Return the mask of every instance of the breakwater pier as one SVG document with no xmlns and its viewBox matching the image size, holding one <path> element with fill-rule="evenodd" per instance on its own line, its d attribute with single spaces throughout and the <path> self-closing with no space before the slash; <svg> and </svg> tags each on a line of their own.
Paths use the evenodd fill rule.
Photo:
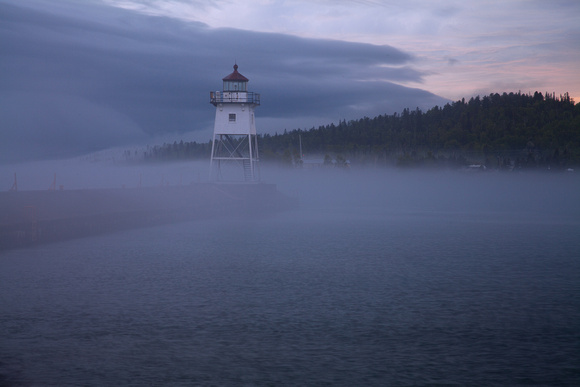
<svg viewBox="0 0 580 387">
<path fill-rule="evenodd" d="M 246 216 L 257 216 L 289 209 L 297 205 L 295 201 L 278 192 L 275 184 L 255 183 L 251 184 L 239 183 L 200 183 L 187 186 L 138 188 L 37 191 L 20 191 L 0 192 L 0 250 L 22 247 L 111 232 L 126 229 L 151 226 L 161 224 L 219 217 Z"/>
</svg>

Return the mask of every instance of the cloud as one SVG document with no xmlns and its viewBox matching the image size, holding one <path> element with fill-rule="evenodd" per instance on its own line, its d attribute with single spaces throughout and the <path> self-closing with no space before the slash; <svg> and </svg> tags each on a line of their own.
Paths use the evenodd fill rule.
<svg viewBox="0 0 580 387">
<path fill-rule="evenodd" d="M 423 90 L 404 87 L 398 84 L 410 81 L 421 83 L 424 74 L 413 68 L 414 55 L 386 45 L 375 45 L 324 39 L 310 39 L 281 34 L 209 27 L 202 23 L 148 15 L 91 2 L 82 3 L 62 1 L 53 6 L 41 0 L 32 0 L 24 7 L 17 1 L 0 2 L 0 20 L 3 48 L 0 52 L 0 126 L 0 160 L 8 160 L 68 156 L 113 146 L 121 146 L 161 135 L 175 135 L 177 141 L 186 132 L 199 131 L 205 133 L 213 126 L 214 109 L 209 103 L 209 91 L 221 89 L 221 79 L 230 72 L 235 60 L 240 66 L 240 71 L 250 79 L 249 89 L 262 93 L 262 105 L 257 114 L 267 122 L 274 123 L 278 120 L 300 127 L 308 122 L 333 122 L 399 111 L 406 107 L 428 107 L 444 103 L 443 99 Z M 258 128 L 262 132 L 279 132 L 284 128 L 270 127 Z"/>
<path fill-rule="evenodd" d="M 0 145 L 0 162 L 22 159 L 53 159 L 70 157 L 78 154 L 80 148 L 84 151 L 94 151 L 130 142 L 144 140 L 144 135 L 138 126 L 128 117 L 105 106 L 100 106 L 77 96 L 21 92 L 8 94 L 0 93 L 0 122 L 2 122 L 2 145 Z"/>
<path fill-rule="evenodd" d="M 580 57 L 578 46 L 580 3 L 576 0 L 509 0 L 499 3 L 495 0 L 482 0 L 477 2 L 453 1 L 408 0 L 404 2 L 392 0 L 289 0 L 285 1 L 257 0 L 252 1 L 232 0 L 106 0 L 110 4 L 146 13 L 204 22 L 214 27 L 225 27 L 290 34 L 295 36 L 322 38 L 390 45 L 413 52 L 417 59 L 412 65 L 425 74 L 421 87 L 452 99 L 457 99 L 474 95 L 481 90 L 496 92 L 495 85 L 502 84 L 508 88 L 502 91 L 517 91 L 520 86 L 529 91 L 549 89 L 580 96 L 580 79 L 577 68 Z M 534 77 L 528 77 L 538 65 L 551 70 Z M 504 69 L 500 73 L 486 67 L 489 62 Z M 457 59 L 453 66 L 449 66 L 448 57 Z M 514 68 L 509 67 L 516 60 L 522 64 Z M 407 80 L 406 85 L 418 85 Z M 494 55 L 487 55 L 493 49 Z"/>
<path fill-rule="evenodd" d="M 446 56 L 446 57 L 443 58 L 446 59 L 447 63 L 449 66 L 453 66 L 458 63 L 459 63 L 459 61 L 458 59 Z"/>
</svg>

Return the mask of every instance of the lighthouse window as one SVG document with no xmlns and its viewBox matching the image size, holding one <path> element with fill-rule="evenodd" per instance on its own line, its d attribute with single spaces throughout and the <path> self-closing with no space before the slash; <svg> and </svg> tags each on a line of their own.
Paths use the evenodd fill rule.
<svg viewBox="0 0 580 387">
<path fill-rule="evenodd" d="M 223 83 L 223 87 L 224 91 L 240 92 L 244 92 L 247 91 L 247 82 L 239 81 L 224 81 Z"/>
<path fill-rule="evenodd" d="M 229 114 L 229 122 L 235 122 L 236 120 L 236 114 Z"/>
</svg>

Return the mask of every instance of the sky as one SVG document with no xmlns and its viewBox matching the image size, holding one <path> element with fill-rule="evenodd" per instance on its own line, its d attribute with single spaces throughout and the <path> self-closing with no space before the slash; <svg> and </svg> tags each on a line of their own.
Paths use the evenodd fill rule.
<svg viewBox="0 0 580 387">
<path fill-rule="evenodd" d="M 580 1 L 574 0 L 433 1 L 323 0 L 0 0 L 0 162 L 66 158 L 110 148 L 152 145 L 183 140 L 209 141 L 216 109 L 209 102 L 209 92 L 222 89 L 222 78 L 231 73 L 233 64 L 238 63 L 240 73 L 250 79 L 248 90 L 261 93 L 261 106 L 255 111 L 258 133 L 281 133 L 286 129 L 308 128 L 359 118 L 400 112 L 405 108 L 424 110 L 453 101 L 498 92 L 549 92 L 558 95 L 566 93 L 580 102 Z"/>
</svg>

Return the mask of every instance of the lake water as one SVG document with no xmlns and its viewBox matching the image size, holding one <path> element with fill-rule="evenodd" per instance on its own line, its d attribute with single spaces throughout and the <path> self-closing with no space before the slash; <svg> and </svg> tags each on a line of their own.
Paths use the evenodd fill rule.
<svg viewBox="0 0 580 387">
<path fill-rule="evenodd" d="M 159 226 L 0 253 L 0 386 L 200 385 L 205 386 L 326 386 L 396 385 L 401 386 L 468 385 L 580 385 L 580 191 L 577 177 L 425 174 L 307 176 L 292 174 L 279 181 L 280 189 L 301 196 L 302 208 L 297 211 L 248 219 L 214 220 Z"/>
</svg>

